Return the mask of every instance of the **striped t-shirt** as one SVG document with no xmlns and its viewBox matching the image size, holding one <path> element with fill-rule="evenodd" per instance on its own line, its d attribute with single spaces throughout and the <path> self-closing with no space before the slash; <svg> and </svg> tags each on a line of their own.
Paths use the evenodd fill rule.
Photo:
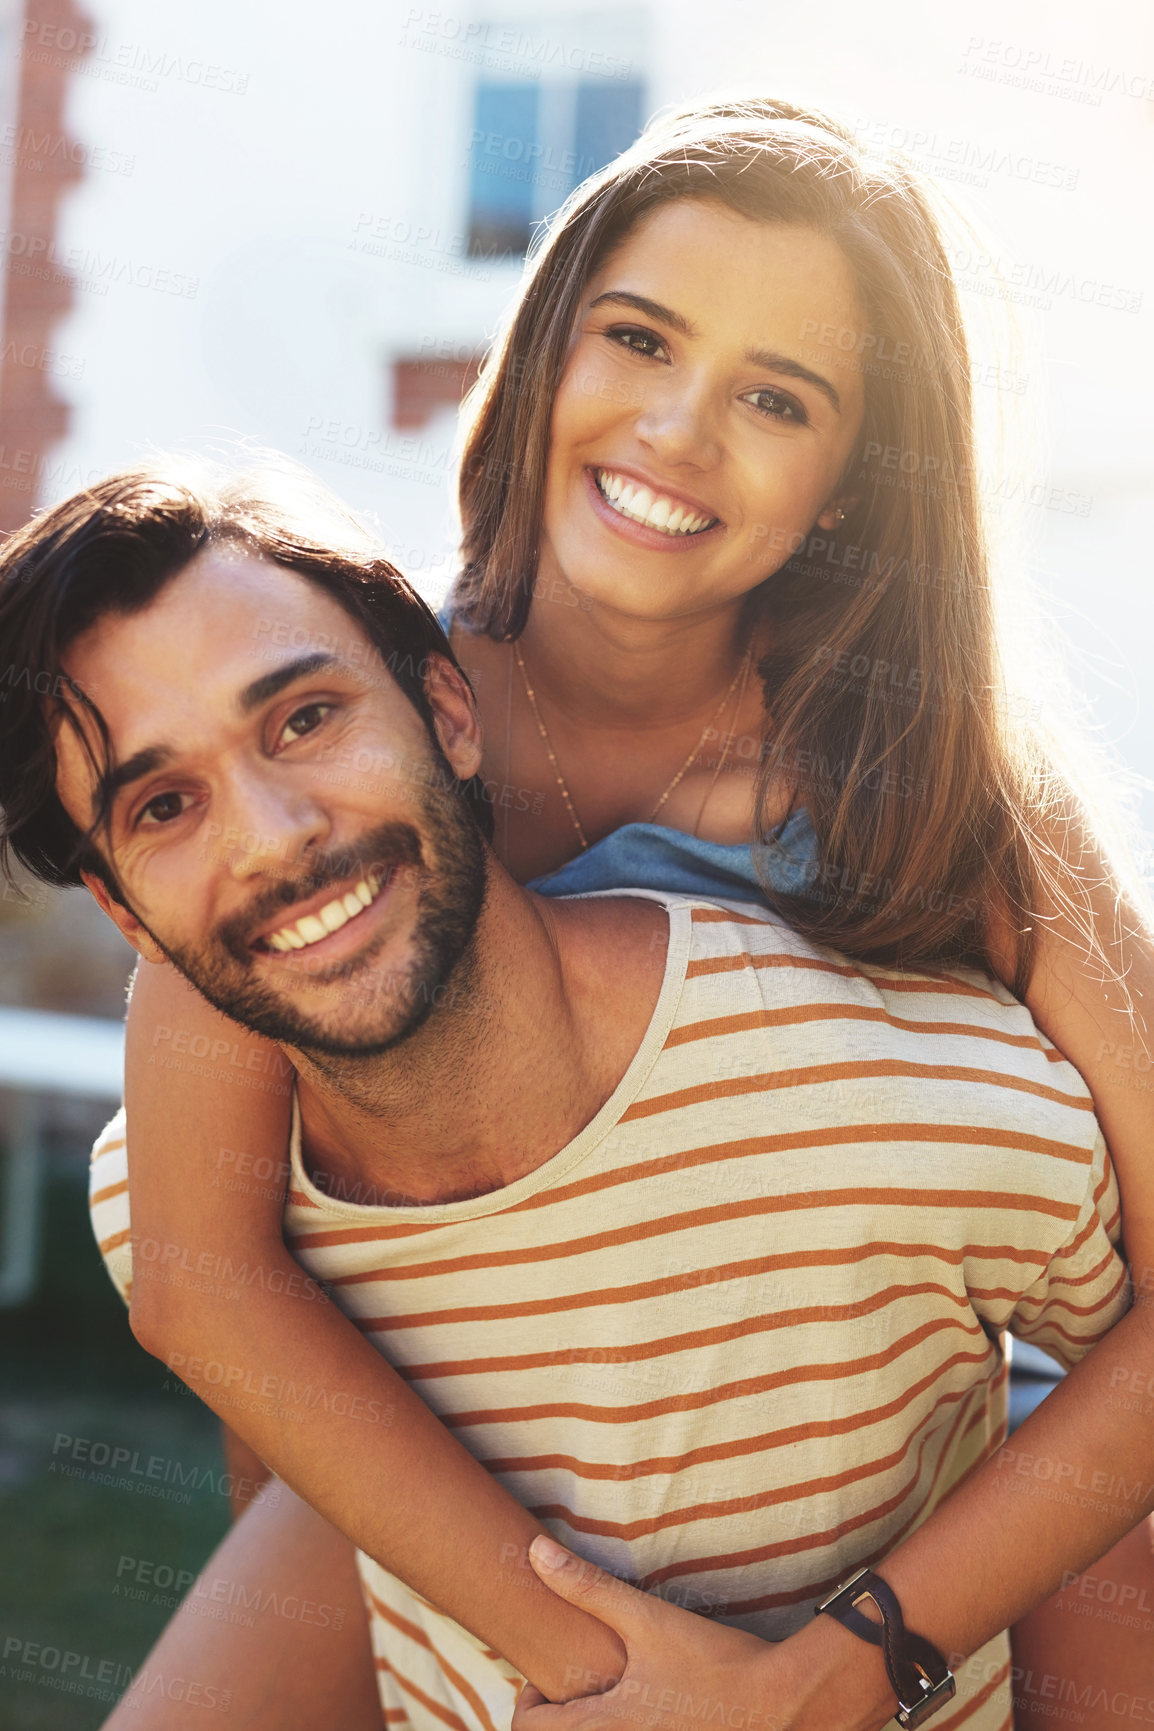
<svg viewBox="0 0 1154 1731">
<path fill-rule="evenodd" d="M 669 909 L 670 937 L 663 987 L 646 1036 L 614 1094 L 578 1136 L 537 1170 L 490 1195 L 441 1205 L 387 1206 L 336 1197 L 309 1180 L 295 1128 L 285 1234 L 298 1258 L 476 1456 L 565 1543 L 618 1574 L 772 1640 L 807 1621 L 816 1600 L 860 1565 L 878 1563 L 1005 1434 L 1005 1329 L 1073 1364 L 1126 1310 L 1115 1181 L 1085 1084 L 1005 989 L 968 970 L 898 971 L 848 962 L 807 942 L 768 913 L 649 893 Z M 365 1556 L 360 1559 L 387 1722 L 422 1731 L 497 1731 L 508 1724 L 520 1679 L 515 1669 Z M 1003 1731 L 1012 1723 L 1005 1634 L 964 1667 L 957 1699 L 935 1719 L 936 1730 Z M 130 1277 L 123 1127 L 112 1123 L 94 1154 L 92 1209 L 98 1239 L 122 1291 Z"/>
</svg>

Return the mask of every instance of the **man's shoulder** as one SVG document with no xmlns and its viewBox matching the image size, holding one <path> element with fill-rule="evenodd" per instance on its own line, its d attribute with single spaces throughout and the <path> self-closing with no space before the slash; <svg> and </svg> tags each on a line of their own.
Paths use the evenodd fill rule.
<svg viewBox="0 0 1154 1731">
<path fill-rule="evenodd" d="M 689 928 L 685 985 L 679 1016 L 707 1034 L 712 1022 L 727 1036 L 741 1028 L 773 1028 L 777 1052 L 784 1053 L 794 1039 L 808 1046 L 821 1037 L 857 1052 L 868 1048 L 954 1073 L 959 1082 L 973 1080 L 982 1072 L 1021 1077 L 1078 1101 L 1089 1117 L 1092 1103 L 1083 1078 L 1037 1026 L 1031 1013 L 1001 982 L 970 966 L 938 964 L 898 967 L 853 958 L 814 942 L 763 905 L 690 896 L 660 897 Z"/>
</svg>

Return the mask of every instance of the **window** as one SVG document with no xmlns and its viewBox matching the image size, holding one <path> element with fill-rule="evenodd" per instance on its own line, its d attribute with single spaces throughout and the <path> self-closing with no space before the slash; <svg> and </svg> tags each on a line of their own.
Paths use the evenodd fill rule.
<svg viewBox="0 0 1154 1731">
<path fill-rule="evenodd" d="M 479 80 L 476 87 L 473 128 L 470 133 L 468 251 L 475 258 L 524 253 L 536 223 L 559 206 L 575 186 L 626 148 L 639 135 L 644 119 L 642 82 L 634 78 L 580 77 L 574 80 L 550 82 Z"/>
</svg>

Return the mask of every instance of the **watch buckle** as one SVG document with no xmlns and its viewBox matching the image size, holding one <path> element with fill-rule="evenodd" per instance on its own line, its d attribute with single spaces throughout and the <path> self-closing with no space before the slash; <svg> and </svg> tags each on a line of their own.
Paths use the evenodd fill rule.
<svg viewBox="0 0 1154 1731">
<path fill-rule="evenodd" d="M 953 1674 L 948 1673 L 936 1683 L 931 1683 L 923 1672 L 921 1678 L 923 1693 L 920 1699 L 910 1704 L 902 1703 L 895 1717 L 899 1724 L 913 1731 L 956 1694 L 956 1684 Z"/>
</svg>

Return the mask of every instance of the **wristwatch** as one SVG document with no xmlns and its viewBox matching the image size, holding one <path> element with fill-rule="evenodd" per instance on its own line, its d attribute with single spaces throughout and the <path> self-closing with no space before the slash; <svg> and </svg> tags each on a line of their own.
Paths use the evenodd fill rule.
<svg viewBox="0 0 1154 1731">
<path fill-rule="evenodd" d="M 899 1601 L 887 1584 L 869 1569 L 864 1567 L 815 1607 L 815 1614 L 828 1613 L 858 1637 L 882 1649 L 887 1675 L 900 1705 L 894 1717 L 901 1727 L 917 1728 L 956 1695 L 956 1682 L 942 1654 L 927 1640 L 906 1630 Z M 880 1627 L 855 1608 L 866 1598 L 871 1599 L 883 1619 Z"/>
</svg>

